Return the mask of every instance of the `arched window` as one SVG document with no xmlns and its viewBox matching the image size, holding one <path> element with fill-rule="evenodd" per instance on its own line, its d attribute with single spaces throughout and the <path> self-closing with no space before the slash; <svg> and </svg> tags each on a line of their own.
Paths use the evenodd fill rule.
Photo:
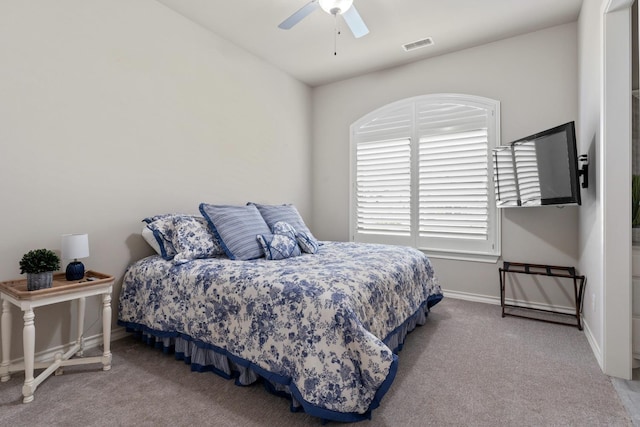
<svg viewBox="0 0 640 427">
<path fill-rule="evenodd" d="M 499 101 L 469 95 L 451 94 L 433 94 L 406 99 L 385 106 L 366 115 L 351 125 L 351 239 L 355 241 L 401 244 L 423 249 L 431 256 L 495 260 L 500 254 L 500 226 L 493 188 L 491 150 L 499 144 Z"/>
</svg>

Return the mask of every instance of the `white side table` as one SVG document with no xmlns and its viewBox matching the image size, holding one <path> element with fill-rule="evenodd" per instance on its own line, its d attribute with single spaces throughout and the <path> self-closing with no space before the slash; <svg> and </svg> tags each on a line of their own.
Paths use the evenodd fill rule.
<svg viewBox="0 0 640 427">
<path fill-rule="evenodd" d="M 111 369 L 110 337 L 111 333 L 111 296 L 114 280 L 113 276 L 88 270 L 82 280 L 66 281 L 64 273 L 54 275 L 52 287 L 28 292 L 26 285 L 26 279 L 0 282 L 0 298 L 2 302 L 1 330 L 2 336 L 2 361 L 0 365 L 0 382 L 7 382 L 10 378 L 10 373 L 24 370 L 25 380 L 22 391 L 24 404 L 33 401 L 36 388 L 53 373 L 62 374 L 61 367 L 81 364 L 102 363 L 104 371 Z M 48 363 L 35 363 L 35 308 L 78 299 L 78 330 L 76 343 L 65 353 L 57 353 L 53 361 Z M 84 347 L 83 340 L 86 297 L 102 295 L 102 307 L 103 339 L 104 347 L 102 356 L 71 358 L 77 354 L 82 357 Z M 24 363 L 11 364 L 10 359 L 11 329 L 11 304 L 20 308 L 24 313 L 23 317 L 24 321 L 23 335 Z M 46 369 L 34 379 L 34 369 Z"/>
</svg>

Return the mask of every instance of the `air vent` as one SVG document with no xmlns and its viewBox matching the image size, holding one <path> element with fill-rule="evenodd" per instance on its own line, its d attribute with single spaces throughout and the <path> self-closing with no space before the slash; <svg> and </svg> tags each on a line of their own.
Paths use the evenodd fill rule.
<svg viewBox="0 0 640 427">
<path fill-rule="evenodd" d="M 409 43 L 402 45 L 403 49 L 408 52 L 411 51 L 428 46 L 433 45 L 434 43 L 432 37 L 429 37 Z"/>
</svg>

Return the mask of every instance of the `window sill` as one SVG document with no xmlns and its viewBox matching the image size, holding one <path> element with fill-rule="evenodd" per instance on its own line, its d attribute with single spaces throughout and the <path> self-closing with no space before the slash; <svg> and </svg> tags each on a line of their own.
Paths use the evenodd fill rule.
<svg viewBox="0 0 640 427">
<path fill-rule="evenodd" d="M 498 259 L 500 258 L 500 254 L 491 254 L 471 253 L 457 252 L 437 251 L 426 249 L 419 248 L 425 254 L 430 258 L 439 259 L 446 259 L 464 261 L 478 262 L 489 263 L 497 263 Z"/>
</svg>

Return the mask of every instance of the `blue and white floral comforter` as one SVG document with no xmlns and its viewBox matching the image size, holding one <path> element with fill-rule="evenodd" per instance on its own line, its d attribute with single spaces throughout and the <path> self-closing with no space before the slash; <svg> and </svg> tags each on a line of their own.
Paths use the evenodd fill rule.
<svg viewBox="0 0 640 427">
<path fill-rule="evenodd" d="M 119 324 L 159 337 L 179 337 L 230 359 L 234 366 L 249 367 L 273 384 L 277 390 L 284 390 L 307 412 L 325 419 L 352 421 L 368 418 L 392 383 L 397 367 L 397 357 L 392 351 L 400 347 L 406 333 L 425 320 L 430 308 L 443 298 L 428 257 L 417 250 L 405 247 L 356 243 L 325 242 L 317 253 L 276 261 L 265 260 L 235 261 L 221 258 L 196 260 L 179 266 L 154 255 L 136 262 L 126 272 L 120 297 Z"/>
</svg>

